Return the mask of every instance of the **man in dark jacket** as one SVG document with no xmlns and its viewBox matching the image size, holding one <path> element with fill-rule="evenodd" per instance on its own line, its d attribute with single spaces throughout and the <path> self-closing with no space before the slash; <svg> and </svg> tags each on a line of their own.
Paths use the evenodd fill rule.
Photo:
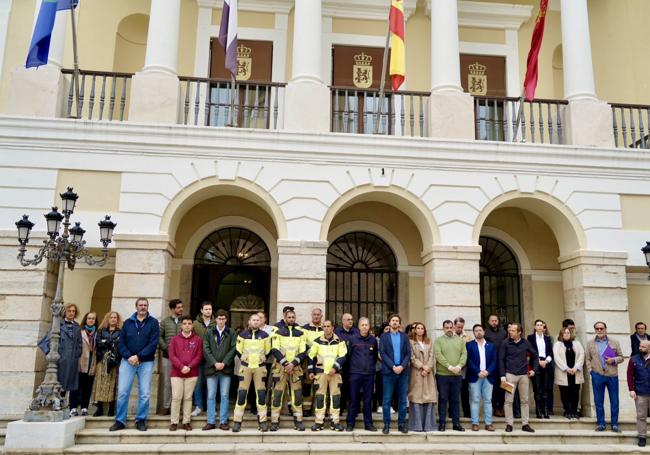
<svg viewBox="0 0 650 455">
<path fill-rule="evenodd" d="M 406 425 L 407 399 L 409 380 L 409 366 L 411 355 L 410 343 L 406 334 L 400 331 L 401 317 L 397 314 L 392 314 L 389 319 L 390 332 L 380 335 L 379 350 L 382 366 L 382 374 L 383 396 L 382 402 L 383 412 L 383 434 L 389 434 L 391 413 L 391 403 L 395 394 L 397 399 L 398 407 L 398 430 L 402 433 L 409 433 Z"/>
<path fill-rule="evenodd" d="M 146 421 L 148 416 L 150 393 L 155 355 L 159 340 L 159 325 L 157 320 L 148 313 L 149 301 L 145 298 L 138 298 L 135 303 L 136 311 L 130 318 L 125 321 L 121 331 L 119 343 L 119 351 L 122 359 L 120 365 L 118 375 L 117 408 L 115 422 L 110 428 L 110 432 L 124 429 L 126 423 L 129 397 L 134 378 L 138 376 L 138 387 L 139 395 L 136 419 L 136 428 L 141 431 L 146 431 Z"/>
<path fill-rule="evenodd" d="M 499 370 L 501 378 L 501 385 L 511 387 L 513 391 L 508 391 L 505 398 L 506 432 L 513 432 L 513 404 L 515 391 L 519 389 L 520 393 L 522 430 L 528 432 L 535 432 L 528 424 L 529 416 L 529 407 L 528 403 L 529 391 L 529 378 L 533 377 L 539 368 L 538 355 L 536 349 L 526 340 L 522 338 L 522 326 L 518 323 L 511 323 L 508 329 L 509 338 L 501 345 L 499 355 Z"/>
<path fill-rule="evenodd" d="M 508 335 L 506 331 L 502 326 L 499 317 L 493 313 L 488 319 L 488 325 L 486 328 L 484 337 L 486 341 L 494 345 L 497 356 L 497 365 L 498 363 L 498 356 L 501 344 L 504 342 Z M 504 417 L 504 403 L 505 391 L 498 386 L 497 375 L 498 377 L 498 367 L 492 380 L 495 385 L 493 388 L 492 401 L 493 415 L 500 417 Z"/>
<path fill-rule="evenodd" d="M 231 379 L 234 372 L 234 361 L 237 336 L 226 324 L 227 318 L 227 312 L 220 308 L 216 314 L 216 324 L 205 331 L 203 338 L 204 360 L 204 371 L 207 381 L 207 423 L 203 428 L 204 432 L 216 428 L 216 395 L 218 386 L 220 395 L 220 430 L 229 431 L 228 418 L 229 394 Z"/>
<path fill-rule="evenodd" d="M 635 401 L 637 417 L 638 447 L 646 447 L 647 423 L 647 416 L 650 409 L 650 340 L 644 340 L 640 342 L 639 353 L 632 356 L 629 361 L 627 371 L 627 380 L 630 397 Z"/>
<path fill-rule="evenodd" d="M 373 391 L 376 364 L 378 357 L 377 340 L 370 332 L 370 323 L 368 318 L 362 317 L 359 321 L 359 333 L 351 337 L 348 346 L 349 355 L 347 362 L 349 366 L 350 382 L 349 390 L 350 394 L 349 409 L 347 417 L 346 431 L 353 431 L 358 413 L 359 401 L 363 393 L 363 413 L 365 430 L 374 432 L 378 430 L 373 424 L 371 410 L 371 402 Z"/>
<path fill-rule="evenodd" d="M 358 329 L 354 325 L 352 313 L 344 313 L 341 317 L 341 326 L 335 328 L 334 332 L 340 340 L 349 344 L 352 337 L 359 334 Z M 347 361 L 343 366 L 341 373 L 342 381 L 340 411 L 342 413 L 347 409 L 350 393 L 350 365 Z M 348 353 L 349 351 L 349 345 L 348 347 Z"/>
<path fill-rule="evenodd" d="M 631 356 L 639 353 L 640 342 L 646 340 L 650 339 L 646 332 L 647 328 L 645 322 L 637 322 L 635 325 L 635 332 L 630 335 L 631 345 Z"/>
<path fill-rule="evenodd" d="M 466 344 L 467 356 L 467 362 L 466 379 L 469 385 L 471 419 L 472 423 L 472 431 L 479 431 L 479 413 L 481 400 L 483 403 L 483 411 L 485 422 L 485 429 L 488 431 L 496 431 L 492 422 L 492 407 L 491 400 L 494 383 L 494 376 L 497 369 L 497 357 L 495 346 L 484 339 L 484 333 L 483 326 L 479 324 L 474 324 L 473 329 L 474 339 Z"/>
</svg>

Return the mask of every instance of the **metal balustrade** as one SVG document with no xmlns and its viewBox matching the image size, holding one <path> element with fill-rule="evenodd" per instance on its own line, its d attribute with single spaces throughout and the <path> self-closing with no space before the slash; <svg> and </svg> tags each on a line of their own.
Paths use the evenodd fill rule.
<svg viewBox="0 0 650 455">
<path fill-rule="evenodd" d="M 131 82 L 133 73 L 124 73 L 80 70 L 79 75 L 79 100 L 75 98 L 73 79 L 73 69 L 61 69 L 69 84 L 66 115 L 71 118 L 81 118 L 90 120 L 119 121 L 126 120 Z"/>
<path fill-rule="evenodd" d="M 511 97 L 488 97 L 474 96 L 475 110 L 475 139 L 480 140 L 485 140 L 509 142 L 520 142 L 558 144 L 564 144 L 564 126 L 562 122 L 562 107 L 569 103 L 565 100 L 558 100 L 536 99 L 531 102 L 525 101 L 519 117 L 520 99 Z"/>
<path fill-rule="evenodd" d="M 428 135 L 428 126 L 429 92 L 401 91 L 395 93 L 387 90 L 380 110 L 379 105 L 379 89 L 358 89 L 346 87 L 331 87 L 331 131 L 336 132 L 358 134 L 374 134 L 377 129 L 378 134 L 400 136 L 424 137 Z"/>
<path fill-rule="evenodd" d="M 279 126 L 280 113 L 284 98 L 285 83 L 270 83 L 242 81 L 238 81 L 233 89 L 229 80 L 188 77 L 180 77 L 181 85 L 181 110 L 180 123 L 185 125 L 204 126 L 223 126 L 277 130 Z"/>
<path fill-rule="evenodd" d="M 618 147 L 648 149 L 650 148 L 650 105 L 620 104 L 611 103 L 612 112 L 613 130 L 615 146 Z"/>
</svg>

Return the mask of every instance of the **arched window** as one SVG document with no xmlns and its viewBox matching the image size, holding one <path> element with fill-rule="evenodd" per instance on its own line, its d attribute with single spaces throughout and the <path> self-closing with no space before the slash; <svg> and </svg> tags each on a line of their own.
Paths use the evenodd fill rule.
<svg viewBox="0 0 650 455">
<path fill-rule="evenodd" d="M 195 255 L 195 264 L 236 265 L 270 266 L 270 254 L 266 245 L 260 237 L 251 231 L 242 228 L 234 227 L 227 227 L 214 232 L 204 239 L 198 248 Z"/>
<path fill-rule="evenodd" d="M 365 232 L 353 232 L 344 235 L 335 240 L 328 249 L 327 260 L 327 316 L 338 324 L 343 313 L 351 313 L 356 321 L 360 317 L 368 317 L 372 327 L 379 325 L 397 308 L 397 262 L 394 254 L 388 244 L 376 235 Z"/>
<path fill-rule="evenodd" d="M 485 325 L 491 313 L 498 315 L 502 324 L 509 322 L 522 322 L 520 279 L 520 269 L 516 258 L 510 249 L 502 242 L 493 238 L 480 236 L 479 243 L 482 247 L 480 262 L 480 292 L 482 321 Z"/>
</svg>

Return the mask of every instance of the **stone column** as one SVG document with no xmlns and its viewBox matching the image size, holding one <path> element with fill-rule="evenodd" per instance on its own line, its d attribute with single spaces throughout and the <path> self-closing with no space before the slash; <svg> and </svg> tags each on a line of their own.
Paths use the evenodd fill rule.
<svg viewBox="0 0 650 455">
<path fill-rule="evenodd" d="M 442 322 L 447 319 L 452 320 L 459 316 L 463 317 L 466 321 L 466 327 L 470 327 L 474 324 L 481 322 L 480 305 L 480 292 L 479 263 L 481 246 L 439 246 L 427 253 L 423 254 L 425 297 L 425 323 L 430 333 L 442 334 Z"/>
<path fill-rule="evenodd" d="M 137 122 L 162 123 L 176 123 L 178 118 L 180 85 L 177 75 L 177 59 L 179 43 L 181 0 L 151 0 L 150 15 L 145 61 L 145 65 L 142 71 L 135 74 L 132 80 L 131 94 L 129 112 L 129 120 Z"/>
<path fill-rule="evenodd" d="M 629 342 L 630 327 L 628 307 L 626 268 L 627 253 L 584 251 L 578 251 L 572 254 L 560 257 L 559 261 L 562 274 L 564 293 L 565 316 L 574 320 L 576 324 L 577 337 L 585 347 L 588 340 L 594 339 L 595 333 L 593 326 L 596 321 L 603 321 L 607 324 L 608 335 L 620 342 L 624 356 L 629 357 L 631 348 Z M 634 405 L 627 392 L 626 374 L 627 360 L 619 366 L 619 397 L 621 418 L 634 418 L 635 414 Z M 586 377 L 586 389 L 583 394 L 583 407 L 595 417 L 595 412 L 589 378 Z"/>
<path fill-rule="evenodd" d="M 292 64 L 292 77 L 286 88 L 285 101 L 285 118 L 284 125 L 285 129 L 322 132 L 330 132 L 330 92 L 322 79 L 322 0 L 296 0 L 294 11 L 294 30 Z"/>
<path fill-rule="evenodd" d="M 561 16 L 564 80 L 565 97 L 569 100 L 569 104 L 564 113 L 566 136 L 567 144 L 588 145 L 613 148 L 614 144 L 611 107 L 605 102 L 597 99 L 595 88 L 588 18 L 587 0 L 561 0 Z"/>
<path fill-rule="evenodd" d="M 311 320 L 311 310 L 315 307 L 320 307 L 325 314 L 326 288 L 326 265 L 328 242 L 324 241 L 303 241 L 285 240 L 279 239 L 278 244 L 278 276 L 277 307 L 275 319 L 269 319 L 271 324 L 282 318 L 282 307 L 287 306 L 293 306 L 296 311 L 297 321 L 302 324 Z"/>
<path fill-rule="evenodd" d="M 55 292 L 57 268 L 48 265 L 47 259 L 37 266 L 24 267 L 20 265 L 16 258 L 18 251 L 17 234 L 15 230 L 0 231 L 0 382 L 3 386 L 3 398 L 0 402 L 0 415 L 22 415 L 30 404 L 35 388 L 43 380 L 46 363 L 45 356 L 37 347 L 37 343 L 50 328 L 52 319 L 50 304 Z M 32 258 L 46 237 L 44 233 L 32 232 L 26 258 Z"/>
<path fill-rule="evenodd" d="M 430 0 L 429 4 L 431 12 L 431 84 L 429 127 L 431 136 L 439 138 L 461 139 L 474 140 L 474 110 L 472 96 L 463 92 L 460 79 L 460 67 L 457 0 Z"/>
<path fill-rule="evenodd" d="M 24 64 L 13 69 L 11 75 L 11 89 L 6 109 L 6 114 L 36 117 L 64 117 L 69 85 L 61 72 L 63 64 L 67 26 L 70 21 L 70 10 L 62 10 L 57 12 L 51 39 L 48 61 L 47 65 L 36 68 L 25 68 Z M 37 0 L 36 5 L 34 25 L 35 27 L 42 0 Z"/>
</svg>

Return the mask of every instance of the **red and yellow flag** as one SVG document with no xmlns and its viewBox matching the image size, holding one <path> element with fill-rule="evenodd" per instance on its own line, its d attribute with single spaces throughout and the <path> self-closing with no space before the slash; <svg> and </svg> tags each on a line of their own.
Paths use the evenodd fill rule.
<svg viewBox="0 0 650 455">
<path fill-rule="evenodd" d="M 524 85 L 524 96 L 527 101 L 532 101 L 534 98 L 536 88 L 538 80 L 538 57 L 541 47 L 544 33 L 545 19 L 548 6 L 548 0 L 540 0 L 540 10 L 537 17 L 531 40 L 531 46 L 527 60 L 527 67 Z"/>
<path fill-rule="evenodd" d="M 405 34 L 405 25 L 403 5 L 403 0 L 392 0 L 389 16 L 389 28 L 391 35 L 391 44 L 390 69 L 389 73 L 391 77 L 392 89 L 396 92 L 403 83 L 405 79 L 405 46 L 404 42 Z"/>
</svg>

